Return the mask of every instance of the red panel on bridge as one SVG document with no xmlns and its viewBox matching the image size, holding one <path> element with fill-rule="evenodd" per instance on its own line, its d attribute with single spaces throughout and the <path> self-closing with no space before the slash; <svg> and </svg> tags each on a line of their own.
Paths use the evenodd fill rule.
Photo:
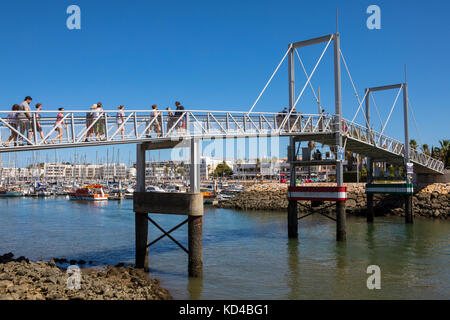
<svg viewBox="0 0 450 320">
<path fill-rule="evenodd" d="M 295 187 L 288 187 L 288 200 L 301 200 L 324 201 L 343 201 L 347 199 L 346 186 L 339 187 L 315 186 L 316 187 L 306 186 L 299 186 Z"/>
</svg>

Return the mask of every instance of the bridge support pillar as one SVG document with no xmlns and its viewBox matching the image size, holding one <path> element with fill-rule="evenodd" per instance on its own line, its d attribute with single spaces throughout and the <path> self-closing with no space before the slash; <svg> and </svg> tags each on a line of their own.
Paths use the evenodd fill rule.
<svg viewBox="0 0 450 320">
<path fill-rule="evenodd" d="M 408 224 L 412 224 L 413 222 L 413 195 L 409 194 L 407 195 L 405 195 L 405 223 Z"/>
<path fill-rule="evenodd" d="M 298 237 L 298 215 L 297 200 L 289 200 L 288 207 L 288 238 L 292 238 L 297 239 Z M 290 164 L 290 186 L 295 188 L 296 184 L 296 167 L 294 163 L 296 159 L 295 150 L 295 141 L 292 136 L 290 139 L 290 144 L 288 147 L 288 157 Z"/>
<path fill-rule="evenodd" d="M 188 247 L 189 251 L 188 256 L 188 273 L 190 277 L 202 277 L 203 271 L 203 266 L 202 243 L 202 216 L 193 216 L 189 215 L 188 218 Z"/>
<path fill-rule="evenodd" d="M 136 244 L 135 242 L 136 249 L 135 264 L 136 268 L 140 268 L 148 271 L 148 253 L 149 251 L 147 246 L 148 236 L 148 213 L 141 213 L 135 212 L 135 238 Z"/>
<path fill-rule="evenodd" d="M 188 272 L 190 277 L 202 277 L 203 271 L 202 239 L 202 216 L 195 216 L 189 215 L 188 220 L 188 244 L 189 248 L 188 259 Z M 200 159 L 201 155 L 200 140 L 192 138 L 191 141 L 191 146 L 190 181 L 190 193 L 200 193 Z"/>
<path fill-rule="evenodd" d="M 345 206 L 345 201 L 337 201 L 336 204 L 336 240 L 339 241 L 346 241 L 346 227 Z"/>
<path fill-rule="evenodd" d="M 145 192 L 145 150 L 150 147 L 143 144 L 137 145 L 136 176 L 136 189 L 133 198 L 133 206 L 135 214 L 135 234 L 136 248 L 135 264 L 137 268 L 142 268 L 148 271 L 148 257 L 149 247 L 155 244 L 164 237 L 168 237 L 184 251 L 188 254 L 188 273 L 190 277 L 202 277 L 203 271 L 202 238 L 203 196 L 200 192 L 200 158 L 201 152 L 199 139 L 191 139 L 190 144 L 191 150 L 190 173 L 190 192 L 171 193 L 161 192 Z M 164 230 L 156 221 L 149 216 L 149 213 L 187 215 L 187 219 L 177 225 L 168 231 Z M 172 236 L 170 234 L 187 223 L 188 229 L 188 248 L 186 248 Z M 148 244 L 148 225 L 149 221 L 164 234 Z M 186 145 L 182 143 L 182 148 Z"/>
<path fill-rule="evenodd" d="M 288 209 L 288 238 L 292 238 L 297 239 L 298 237 L 298 212 L 297 201 L 295 201 L 289 200 Z"/>
<path fill-rule="evenodd" d="M 337 154 L 340 152 L 344 152 L 343 148 L 342 125 L 342 111 L 341 88 L 340 41 L 339 33 L 334 34 L 334 66 L 335 88 L 335 112 L 336 148 Z M 346 224 L 345 205 L 345 201 L 336 201 L 336 241 L 346 241 Z M 336 166 L 336 181 L 338 187 L 344 187 L 343 170 L 343 159 L 338 159 Z"/>
<path fill-rule="evenodd" d="M 144 212 L 135 212 L 135 262 L 136 268 L 143 268 L 144 270 L 148 270 L 148 249 L 147 245 L 148 235 L 148 213 Z M 145 154 L 146 150 L 142 144 L 137 144 L 136 163 L 136 192 L 145 192 Z"/>
</svg>

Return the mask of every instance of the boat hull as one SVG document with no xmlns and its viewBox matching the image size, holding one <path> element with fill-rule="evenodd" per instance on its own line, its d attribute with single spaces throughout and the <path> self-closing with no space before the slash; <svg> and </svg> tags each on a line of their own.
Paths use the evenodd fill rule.
<svg viewBox="0 0 450 320">
<path fill-rule="evenodd" d="M 101 201 L 108 200 L 108 197 L 106 196 L 99 196 L 97 197 L 84 195 L 70 194 L 69 193 L 69 198 L 70 200 L 87 201 Z"/>
<path fill-rule="evenodd" d="M 22 191 L 7 191 L 9 192 L 1 193 L 0 192 L 0 197 L 22 197 L 26 194 Z"/>
</svg>

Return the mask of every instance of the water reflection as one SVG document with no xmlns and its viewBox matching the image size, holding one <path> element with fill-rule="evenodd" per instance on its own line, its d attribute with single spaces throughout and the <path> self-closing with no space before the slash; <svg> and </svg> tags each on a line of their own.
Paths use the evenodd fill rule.
<svg viewBox="0 0 450 320">
<path fill-rule="evenodd" d="M 187 289 L 188 295 L 190 300 L 198 300 L 202 298 L 203 284 L 203 278 L 195 278 L 189 277 L 188 280 L 187 285 Z"/>
<path fill-rule="evenodd" d="M 287 295 L 287 299 L 296 299 L 299 295 L 299 290 L 301 283 L 299 277 L 300 270 L 299 255 L 299 241 L 296 239 L 289 239 L 287 243 L 287 263 L 289 268 L 289 272 L 286 280 L 288 283 L 289 291 Z"/>
</svg>

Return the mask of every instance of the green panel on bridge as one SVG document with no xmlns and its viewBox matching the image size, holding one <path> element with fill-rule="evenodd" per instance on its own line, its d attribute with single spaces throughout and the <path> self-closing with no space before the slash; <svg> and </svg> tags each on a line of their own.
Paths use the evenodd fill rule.
<svg viewBox="0 0 450 320">
<path fill-rule="evenodd" d="M 377 194 L 413 194 L 414 190 L 413 189 L 413 184 L 411 183 L 403 183 L 401 184 L 366 184 L 366 193 Z"/>
</svg>

